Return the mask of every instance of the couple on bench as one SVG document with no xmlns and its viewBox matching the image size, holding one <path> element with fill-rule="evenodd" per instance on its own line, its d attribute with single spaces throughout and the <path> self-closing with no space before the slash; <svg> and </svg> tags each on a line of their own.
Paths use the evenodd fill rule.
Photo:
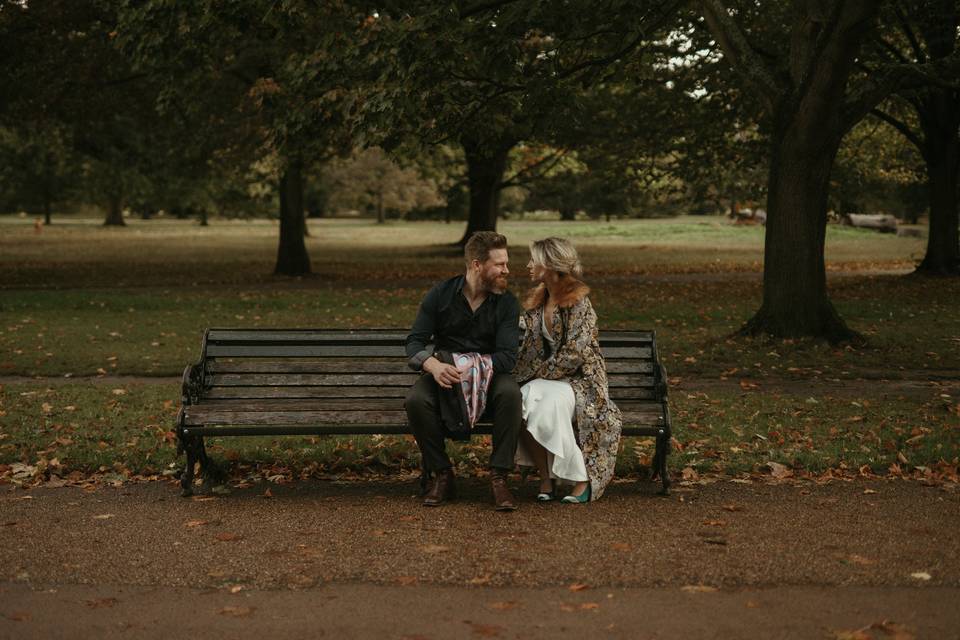
<svg viewBox="0 0 960 640">
<path fill-rule="evenodd" d="M 405 346 L 411 368 L 424 372 L 408 393 L 404 407 L 422 455 L 424 471 L 432 478 L 423 505 L 437 507 L 455 496 L 454 473 L 445 449 L 445 438 L 469 439 L 470 429 L 484 415 L 493 420 L 491 466 L 494 504 L 497 510 L 512 511 L 518 506 L 505 481 L 516 465 L 537 467 L 540 480 L 538 502 L 558 500 L 558 485 L 572 485 L 560 502 L 579 504 L 600 498 L 613 475 L 622 426 L 621 413 L 610 398 L 604 361 L 598 345 L 596 315 L 587 296 L 589 289 L 578 277 L 583 273 L 577 251 L 567 239 L 547 238 L 530 244 L 531 259 L 527 266 L 534 287 L 526 297 L 523 314 L 516 298 L 507 290 L 508 258 L 506 237 L 494 232 L 477 232 L 465 245 L 466 273 L 435 285 L 424 298 Z M 436 346 L 432 352 L 426 348 L 431 341 Z"/>
</svg>

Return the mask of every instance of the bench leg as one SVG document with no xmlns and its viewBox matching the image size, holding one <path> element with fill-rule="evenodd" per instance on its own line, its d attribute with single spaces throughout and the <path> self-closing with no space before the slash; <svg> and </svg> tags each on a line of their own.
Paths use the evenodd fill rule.
<svg viewBox="0 0 960 640">
<path fill-rule="evenodd" d="M 220 466 L 207 454 L 203 437 L 202 436 L 197 438 L 199 442 L 198 451 L 198 457 L 200 464 L 200 472 L 204 481 L 209 481 L 214 484 L 220 484 L 226 480 L 226 474 Z"/>
<path fill-rule="evenodd" d="M 186 437 L 181 436 L 181 446 L 186 455 L 186 465 L 181 475 L 180 481 L 181 487 L 181 496 L 186 497 L 193 495 L 193 491 L 194 469 L 196 464 L 200 459 L 200 454 L 202 442 L 199 438 L 190 436 Z"/>
<path fill-rule="evenodd" d="M 659 477 L 662 486 L 659 495 L 669 495 L 669 488 L 671 483 L 667 469 L 666 461 L 670 446 L 669 436 L 664 434 L 657 437 L 656 452 L 651 465 L 651 480 L 655 479 Z"/>
</svg>

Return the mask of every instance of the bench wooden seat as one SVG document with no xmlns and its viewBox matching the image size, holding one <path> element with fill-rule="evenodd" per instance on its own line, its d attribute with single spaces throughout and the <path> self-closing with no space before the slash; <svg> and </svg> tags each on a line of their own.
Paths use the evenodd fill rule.
<svg viewBox="0 0 960 640">
<path fill-rule="evenodd" d="M 186 453 L 186 466 L 180 478 L 184 496 L 192 493 L 195 463 L 200 463 L 201 474 L 214 469 L 204 447 L 205 436 L 410 434 L 403 405 L 407 392 L 420 374 L 407 368 L 404 346 L 406 331 L 389 329 L 339 330 L 209 329 L 204 334 L 200 361 L 186 367 L 183 375 L 182 400 L 176 427 L 180 452 Z M 603 331 L 599 343 L 606 359 L 611 395 L 624 414 L 624 435 L 656 437 L 656 447 L 651 476 L 661 478 L 663 494 L 671 485 L 666 469 L 671 434 L 665 370 L 659 362 L 654 331 Z M 490 433 L 490 424 L 480 423 L 474 433 Z"/>
</svg>

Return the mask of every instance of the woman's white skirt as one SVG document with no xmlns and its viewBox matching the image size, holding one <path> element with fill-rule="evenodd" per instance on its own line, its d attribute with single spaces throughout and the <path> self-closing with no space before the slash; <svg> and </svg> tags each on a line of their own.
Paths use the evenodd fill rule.
<svg viewBox="0 0 960 640">
<path fill-rule="evenodd" d="M 547 462 L 553 479 L 570 482 L 580 482 L 589 480 L 582 453 L 577 443 L 573 427 L 575 408 L 575 396 L 569 382 L 541 379 L 534 379 L 521 387 L 522 399 L 522 413 L 527 429 L 533 437 L 547 452 Z M 521 439 L 514 461 L 523 466 L 535 466 Z"/>
</svg>

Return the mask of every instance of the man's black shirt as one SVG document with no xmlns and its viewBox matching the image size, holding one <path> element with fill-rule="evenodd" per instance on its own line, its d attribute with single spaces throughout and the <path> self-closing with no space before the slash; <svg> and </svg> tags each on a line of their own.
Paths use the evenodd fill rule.
<svg viewBox="0 0 960 640">
<path fill-rule="evenodd" d="M 519 322 L 520 306 L 515 296 L 508 291 L 501 294 L 490 293 L 476 311 L 472 311 L 462 291 L 466 276 L 460 275 L 434 286 L 423 299 L 411 331 L 406 340 L 406 352 L 412 367 L 419 370 L 423 362 L 431 353 L 425 348 L 433 341 L 435 350 L 462 353 L 476 352 L 483 354 L 492 354 L 494 373 L 510 373 L 516 362 L 519 340 Z"/>
</svg>

